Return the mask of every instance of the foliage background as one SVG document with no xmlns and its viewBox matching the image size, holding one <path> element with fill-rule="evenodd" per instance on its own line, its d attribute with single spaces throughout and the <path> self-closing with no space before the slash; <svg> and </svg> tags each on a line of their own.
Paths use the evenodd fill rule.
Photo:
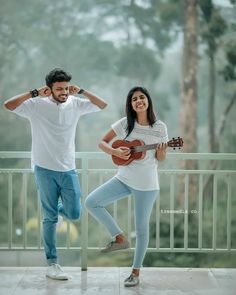
<svg viewBox="0 0 236 295">
<path fill-rule="evenodd" d="M 62 67 L 72 74 L 74 83 L 92 91 L 104 98 L 110 104 L 104 111 L 81 118 L 77 128 L 76 141 L 76 151 L 98 151 L 97 143 L 113 122 L 124 115 L 124 108 L 127 91 L 134 85 L 141 84 L 149 89 L 159 118 L 167 123 L 170 138 L 180 134 L 181 89 L 183 36 L 183 11 L 184 1 L 138 0 L 89 0 L 45 1 L 14 0 L 6 1 L 0 0 L 0 92 L 1 104 L 10 97 L 33 88 L 39 87 L 45 83 L 44 78 L 48 71 L 55 67 Z M 198 141 L 198 152 L 209 152 L 208 113 L 208 96 L 210 80 L 209 71 L 209 33 L 209 28 L 213 28 L 215 44 L 216 89 L 215 94 L 216 103 L 215 108 L 216 128 L 218 128 L 222 113 L 235 93 L 235 56 L 231 54 L 235 38 L 236 23 L 235 18 L 236 9 L 234 1 L 204 1 L 214 5 L 214 9 L 220 17 L 216 18 L 216 24 L 207 22 L 199 5 L 198 92 L 198 121 L 196 126 Z M 231 267 L 236 265 L 235 255 L 229 254 L 182 254 L 157 253 L 146 255 L 145 266 L 197 266 Z M 30 151 L 31 145 L 30 125 L 27 121 L 8 112 L 0 107 L 0 151 Z M 22 225 L 22 177 L 15 174 L 13 193 L 13 243 L 17 245 L 22 243 L 21 229 Z M 33 245 L 37 239 L 35 217 L 37 213 L 37 196 L 33 176 L 29 176 L 27 211 L 28 231 L 28 243 Z M 233 106 L 226 118 L 226 127 L 220 137 L 220 152 L 227 153 L 235 152 L 235 120 L 236 110 Z M 0 213 L 0 245 L 6 243 L 7 231 L 6 227 L 8 210 L 6 176 L 0 173 L 0 190 L 1 204 Z M 105 258 L 91 252 L 89 256 L 89 264 L 94 265 L 129 265 L 132 260 L 132 254 L 117 254 Z M 212 199 L 205 197 L 204 202 L 206 247 L 211 245 L 212 219 Z M 27 160 L 1 160 L 0 167 L 26 168 L 31 164 Z M 226 189 L 224 179 L 219 189 L 220 201 L 218 214 L 224 216 L 226 204 Z M 97 223 L 90 217 L 90 242 L 97 244 Z M 80 243 L 80 223 L 75 223 L 72 240 L 76 244 Z M 181 216 L 176 218 L 175 230 L 181 244 L 182 231 Z M 163 201 L 168 199 L 168 179 L 162 179 Z M 220 225 L 219 243 L 225 243 L 225 220 Z M 162 236 L 168 236 L 167 216 L 162 216 Z M 150 229 L 151 236 L 150 245 L 155 241 L 154 209 Z M 125 210 L 127 206 L 125 202 L 121 203 L 119 217 L 121 222 L 126 215 Z M 232 242 L 235 246 L 236 221 L 232 219 Z M 66 235 L 62 232 L 58 234 L 58 245 L 65 243 Z M 196 230 L 189 233 L 190 244 L 196 242 Z M 99 182 L 95 177 L 90 184 L 90 190 L 98 186 Z M 67 259 L 63 256 L 65 264 L 79 263 L 73 258 Z M 193 216 L 190 220 L 190 229 L 194 228 L 195 221 Z M 215 28 L 224 26 L 225 30 L 218 34 Z M 226 169 L 235 169 L 235 163 L 229 163 Z M 232 213 L 235 209 L 235 193 L 233 193 Z M 164 201 L 161 208 L 166 208 L 169 203 Z M 197 202 L 193 196 L 193 205 Z M 104 232 L 104 239 L 108 238 Z"/>
</svg>

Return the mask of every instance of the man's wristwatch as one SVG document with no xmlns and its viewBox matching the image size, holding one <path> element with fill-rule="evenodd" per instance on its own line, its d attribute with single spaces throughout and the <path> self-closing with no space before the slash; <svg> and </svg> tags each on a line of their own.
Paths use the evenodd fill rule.
<svg viewBox="0 0 236 295">
<path fill-rule="evenodd" d="M 37 89 L 34 89 L 30 91 L 32 98 L 35 97 L 36 97 L 40 94 L 39 93 Z"/>
<path fill-rule="evenodd" d="M 85 90 L 81 88 L 80 89 L 78 92 L 78 94 L 82 94 Z"/>
</svg>

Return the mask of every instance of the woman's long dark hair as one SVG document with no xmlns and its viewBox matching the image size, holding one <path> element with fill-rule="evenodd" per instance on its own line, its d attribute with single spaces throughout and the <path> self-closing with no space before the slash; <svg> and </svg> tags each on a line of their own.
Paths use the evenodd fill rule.
<svg viewBox="0 0 236 295">
<path fill-rule="evenodd" d="M 156 121 L 156 115 L 154 114 L 152 101 L 149 93 L 146 88 L 145 88 L 141 86 L 134 86 L 129 92 L 127 96 L 126 103 L 126 109 L 127 123 L 127 127 L 126 129 L 127 133 L 126 138 L 128 137 L 133 130 L 134 128 L 135 121 L 137 117 L 137 113 L 133 110 L 132 103 L 132 97 L 134 93 L 134 92 L 139 91 L 141 92 L 147 97 L 149 106 L 148 105 L 147 114 L 147 118 L 150 126 L 154 126 L 153 125 Z"/>
</svg>

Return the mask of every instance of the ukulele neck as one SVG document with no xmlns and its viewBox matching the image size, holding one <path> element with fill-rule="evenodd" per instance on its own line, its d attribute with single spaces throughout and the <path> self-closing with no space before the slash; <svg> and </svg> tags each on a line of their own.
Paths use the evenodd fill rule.
<svg viewBox="0 0 236 295">
<path fill-rule="evenodd" d="M 136 146 L 134 149 L 134 153 L 141 152 L 145 152 L 143 151 L 149 150 L 156 149 L 158 145 L 158 143 L 154 144 L 150 144 L 148 145 Z"/>
</svg>

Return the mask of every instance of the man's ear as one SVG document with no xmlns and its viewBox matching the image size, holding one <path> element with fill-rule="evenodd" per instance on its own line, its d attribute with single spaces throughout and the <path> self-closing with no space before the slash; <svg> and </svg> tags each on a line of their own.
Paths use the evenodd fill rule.
<svg viewBox="0 0 236 295">
<path fill-rule="evenodd" d="M 45 95 L 47 95 L 47 96 L 51 95 L 52 92 L 50 88 L 48 86 L 44 91 Z"/>
</svg>

